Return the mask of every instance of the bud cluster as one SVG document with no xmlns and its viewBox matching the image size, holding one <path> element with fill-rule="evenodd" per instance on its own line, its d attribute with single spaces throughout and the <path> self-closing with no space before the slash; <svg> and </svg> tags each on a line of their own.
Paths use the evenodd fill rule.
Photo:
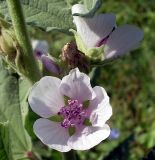
<svg viewBox="0 0 155 160">
<path fill-rule="evenodd" d="M 67 64 L 67 65 L 69 69 L 73 69 L 77 67 L 82 71 L 84 72 L 88 72 L 89 70 L 89 61 L 87 57 L 80 51 L 77 48 L 76 44 L 73 42 L 69 42 L 71 43 L 68 43 L 63 47 L 61 57 L 62 61 L 66 64 Z"/>
<path fill-rule="evenodd" d="M 12 28 L 6 29 L 7 28 L 2 28 L 1 26 L 0 31 L 0 54 L 4 55 L 8 55 L 10 57 L 14 57 L 16 56 L 16 52 L 15 39 L 14 32 Z"/>
</svg>

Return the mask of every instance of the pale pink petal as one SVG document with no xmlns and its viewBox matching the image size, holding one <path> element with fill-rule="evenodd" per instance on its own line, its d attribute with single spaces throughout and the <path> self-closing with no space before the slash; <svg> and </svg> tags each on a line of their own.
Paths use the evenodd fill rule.
<svg viewBox="0 0 155 160">
<path fill-rule="evenodd" d="M 75 23 L 77 30 L 78 33 L 82 39 L 84 43 L 87 48 L 92 48 L 96 46 L 99 41 L 109 35 L 109 34 L 115 26 L 115 15 L 111 13 L 107 13 L 105 14 L 95 15 L 94 17 L 88 18 L 90 17 L 85 17 L 73 16 L 74 21 L 73 22 Z M 72 13 L 82 13 L 82 14 L 87 12 L 87 10 L 82 6 L 84 5 L 74 5 L 72 9 Z"/>
<path fill-rule="evenodd" d="M 62 95 L 59 90 L 59 86 L 61 82 L 61 80 L 55 77 L 45 76 L 47 77 L 43 77 L 38 83 L 36 83 L 32 89 L 28 98 L 28 103 L 29 101 L 30 106 L 34 112 L 41 116 L 45 118 L 47 118 L 53 115 L 57 114 L 57 113 L 64 104 L 64 100 Z"/>
<path fill-rule="evenodd" d="M 102 127 L 86 127 L 81 131 L 83 132 L 78 132 L 74 134 L 74 135 L 69 138 L 68 144 L 72 149 L 77 150 L 87 150 L 95 146 L 100 143 L 100 142 L 108 137 L 110 133 L 110 129 L 108 125 L 106 124 Z"/>
<path fill-rule="evenodd" d="M 139 44 L 143 37 L 143 31 L 138 28 L 138 27 L 130 25 L 122 25 L 114 30 L 107 41 L 107 43 L 105 47 L 105 55 L 107 59 L 110 58 L 116 58 L 123 55 L 124 54 L 135 48 Z"/>
<path fill-rule="evenodd" d="M 88 106 L 88 111 L 90 114 L 90 120 L 93 126 L 97 126 L 101 127 L 104 126 L 105 122 L 111 117 L 112 113 L 112 108 L 109 101 L 109 98 L 104 88 L 102 87 L 97 86 L 92 89 L 94 90 L 96 94 L 96 98 L 95 99 L 91 101 L 89 108 Z"/>
<path fill-rule="evenodd" d="M 95 94 L 91 86 L 90 82 L 90 78 L 85 74 L 80 72 L 78 68 L 74 69 L 70 71 L 69 75 L 66 76 L 62 79 L 60 87 L 61 93 L 73 99 L 76 99 L 80 101 L 78 102 L 82 102 L 86 100 L 90 100 L 94 98 L 95 98 Z"/>
<path fill-rule="evenodd" d="M 60 68 L 59 67 L 52 58 L 52 57 L 46 55 L 42 55 L 41 58 L 41 60 L 46 69 L 52 73 L 57 74 L 57 76 L 60 72 Z"/>
<path fill-rule="evenodd" d="M 67 152 L 72 149 L 67 145 L 68 138 L 69 140 L 69 135 L 67 130 L 60 125 L 62 124 L 55 122 L 53 122 L 47 119 L 41 118 L 35 122 L 33 127 L 34 129 L 34 131 L 38 138 L 46 145 L 53 149 L 57 150 L 61 152 Z"/>
<path fill-rule="evenodd" d="M 85 14 L 89 12 L 87 8 L 86 10 L 86 7 L 82 4 L 76 4 L 72 6 L 72 14 L 80 13 L 81 14 Z"/>
</svg>

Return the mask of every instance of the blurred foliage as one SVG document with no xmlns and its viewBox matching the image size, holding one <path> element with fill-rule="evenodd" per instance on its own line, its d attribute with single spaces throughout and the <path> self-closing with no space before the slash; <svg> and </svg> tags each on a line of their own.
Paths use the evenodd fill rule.
<svg viewBox="0 0 155 160">
<path fill-rule="evenodd" d="M 103 160 L 112 160 L 110 159 L 115 160 L 121 160 L 128 159 L 129 155 L 129 151 L 132 143 L 134 140 L 134 135 L 131 135 L 128 137 L 115 148 L 105 157 L 104 156 Z"/>
<path fill-rule="evenodd" d="M 146 157 L 141 160 L 151 160 L 155 159 L 155 147 L 153 147 Z"/>
<path fill-rule="evenodd" d="M 111 103 L 113 107 L 113 116 L 108 122 L 112 128 L 117 128 L 120 132 L 120 137 L 116 140 L 112 140 L 108 139 L 89 151 L 77 152 L 78 157 L 82 160 L 102 160 L 111 153 L 113 153 L 113 149 L 115 149 L 123 144 L 124 140 L 132 134 L 135 136 L 130 148 L 126 147 L 124 148 L 128 154 L 128 160 L 135 160 L 142 159 L 155 144 L 155 123 L 154 119 L 155 109 L 155 70 L 154 72 L 155 64 L 155 47 L 154 43 L 155 33 L 155 4 L 154 0 L 116 0 L 118 1 L 110 0 L 105 0 L 100 12 L 112 12 L 116 14 L 117 20 L 117 25 L 119 25 L 127 23 L 136 25 L 143 29 L 144 33 L 144 39 L 138 49 L 132 52 L 121 59 L 97 69 L 96 76 L 93 80 L 93 84 L 103 86 L 108 92 L 108 93 L 111 98 Z M 73 37 L 54 31 L 50 34 L 46 34 L 39 30 L 33 29 L 32 34 L 32 38 L 47 39 L 51 46 L 50 51 L 53 56 L 58 57 L 61 52 L 62 47 L 68 42 L 73 41 Z M 43 159 L 48 160 L 52 159 L 57 160 L 61 159 L 61 154 L 55 151 L 51 151 L 47 150 L 47 147 L 43 146 L 40 141 L 38 141 L 34 134 L 33 138 L 35 142 L 34 150 L 42 155 Z M 30 112 L 32 124 L 37 117 Z M 121 152 L 119 149 L 117 154 L 121 157 L 124 157 L 125 151 Z M 112 156 L 107 160 L 113 160 Z M 31 136 L 33 132 L 29 130 Z"/>
</svg>

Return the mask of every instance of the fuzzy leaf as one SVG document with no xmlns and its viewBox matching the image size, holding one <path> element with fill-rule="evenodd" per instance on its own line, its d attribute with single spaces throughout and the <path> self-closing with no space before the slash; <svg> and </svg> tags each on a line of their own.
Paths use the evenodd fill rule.
<svg viewBox="0 0 155 160">
<path fill-rule="evenodd" d="M 31 142 L 30 138 L 27 133 L 25 129 L 22 121 L 20 101 L 19 90 L 19 77 L 15 74 L 11 73 L 3 67 L 1 61 L 0 62 L 0 109 L 0 123 L 9 122 L 9 128 L 8 126 L 9 134 L 9 140 L 3 136 L 3 134 L 2 133 L 3 144 L 7 144 L 12 147 L 10 147 L 9 151 L 6 150 L 7 147 L 5 147 L 5 151 L 6 153 L 9 158 L 11 154 L 12 159 L 8 159 L 11 160 L 17 160 L 26 158 L 26 152 L 31 150 Z"/>
<path fill-rule="evenodd" d="M 9 144 L 8 146 L 9 142 L 8 144 L 9 140 L 9 133 L 8 126 L 8 122 L 4 123 L 0 123 L 0 160 L 12 160 L 12 159 L 11 155 L 7 154 L 10 153 L 9 150 Z"/>
<path fill-rule="evenodd" d="M 67 31 L 74 26 L 72 20 L 71 9 L 72 5 L 77 3 L 80 1 L 76 0 L 21 0 L 21 1 L 24 11 L 26 19 L 26 22 L 31 25 L 41 28 L 46 31 L 50 31 L 54 29 L 66 32 Z M 82 0 L 82 1 L 90 11 L 87 15 L 93 15 L 96 11 L 101 5 L 101 1 L 103 0 L 89 0 L 89 4 L 86 0 Z M 4 0 L 0 0 L 0 13 L 2 13 L 7 18 L 9 17 L 7 8 L 6 1 Z"/>
<path fill-rule="evenodd" d="M 21 111 L 23 122 L 25 125 L 26 118 L 28 114 L 29 108 L 28 101 L 27 103 L 27 98 L 29 93 L 29 89 L 31 86 L 31 85 L 29 81 L 25 79 L 23 80 L 24 79 L 19 79 L 19 97 L 21 109 Z"/>
</svg>

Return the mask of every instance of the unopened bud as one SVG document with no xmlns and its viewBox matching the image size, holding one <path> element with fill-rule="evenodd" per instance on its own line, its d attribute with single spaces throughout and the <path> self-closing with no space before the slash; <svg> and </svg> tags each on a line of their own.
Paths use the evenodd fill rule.
<svg viewBox="0 0 155 160">
<path fill-rule="evenodd" d="M 54 60 L 53 58 L 52 60 L 52 57 L 46 55 L 42 55 L 40 60 L 41 60 L 44 66 L 48 71 L 57 75 L 60 74 L 61 70 L 59 66 L 58 66 Z"/>
<path fill-rule="evenodd" d="M 69 69 L 72 69 L 78 67 L 81 71 L 88 72 L 89 68 L 89 61 L 85 55 L 77 49 L 77 47 L 75 43 L 73 42 L 69 42 L 71 43 L 68 43 L 63 47 L 61 57 L 62 61 L 67 64 Z"/>
<path fill-rule="evenodd" d="M 0 33 L 0 50 L 1 54 L 7 55 L 12 57 L 16 55 L 16 50 L 15 41 L 15 37 L 13 29 L 9 29 L 1 28 Z"/>
</svg>

